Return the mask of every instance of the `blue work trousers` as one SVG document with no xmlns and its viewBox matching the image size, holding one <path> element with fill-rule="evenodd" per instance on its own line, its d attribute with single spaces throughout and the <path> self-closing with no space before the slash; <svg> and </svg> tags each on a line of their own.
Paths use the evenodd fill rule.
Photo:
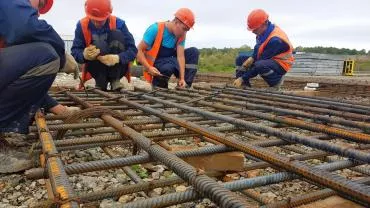
<svg viewBox="0 0 370 208">
<path fill-rule="evenodd" d="M 278 84 L 283 77 L 286 73 L 286 71 L 275 61 L 271 59 L 266 59 L 268 60 L 259 60 L 255 61 L 253 65 L 248 69 L 244 70 L 246 71 L 241 70 L 237 71 L 236 74 L 237 78 L 242 77 L 244 81 L 247 86 L 250 86 L 250 79 L 255 77 L 259 74 L 271 88 Z M 238 57 L 237 59 L 241 66 L 244 61 L 248 59 L 248 55 L 243 57 Z"/>
<path fill-rule="evenodd" d="M 159 56 L 156 60 L 154 66 L 160 71 L 163 76 L 158 76 L 154 77 L 152 82 L 153 86 L 164 88 L 168 88 L 168 83 L 169 79 L 173 74 L 177 78 L 179 78 L 179 73 L 180 69 L 177 58 L 176 56 L 163 57 L 160 53 Z M 185 80 L 187 87 L 191 87 L 193 83 L 198 68 L 199 54 L 199 50 L 194 47 L 185 49 Z M 159 53 L 164 51 L 162 47 Z"/>
<path fill-rule="evenodd" d="M 87 61 L 87 70 L 92 76 L 95 80 L 97 87 L 103 90 L 107 90 L 108 83 L 111 83 L 116 80 L 120 80 L 128 71 L 128 64 L 123 64 L 119 63 L 113 66 L 107 66 L 99 61 L 98 60 L 94 61 Z M 114 30 L 100 35 L 92 35 L 92 44 L 99 48 L 101 52 L 100 55 L 113 54 L 119 54 L 125 50 L 124 41 L 124 36 L 122 32 L 118 30 Z"/>
<path fill-rule="evenodd" d="M 52 46 L 46 43 L 38 42 L 34 42 L 0 49 L 0 132 L 5 132 L 28 133 L 28 127 L 33 118 L 35 113 L 44 101 L 48 91 L 52 84 L 60 67 L 60 58 Z"/>
</svg>

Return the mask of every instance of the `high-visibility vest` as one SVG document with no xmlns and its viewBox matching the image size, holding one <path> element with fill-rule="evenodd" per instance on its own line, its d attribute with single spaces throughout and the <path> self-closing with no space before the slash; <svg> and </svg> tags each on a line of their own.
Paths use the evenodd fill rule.
<svg viewBox="0 0 370 208">
<path fill-rule="evenodd" d="M 293 52 L 293 47 L 284 31 L 283 31 L 277 26 L 276 25 L 274 29 L 268 37 L 261 45 L 258 51 L 257 58 L 258 59 L 260 58 L 268 42 L 274 37 L 278 37 L 283 40 L 283 41 L 289 45 L 289 50 L 283 53 L 277 55 L 271 58 L 274 60 L 286 71 L 289 71 L 294 61 Z"/>
<path fill-rule="evenodd" d="M 89 28 L 88 27 L 90 20 L 88 17 L 86 17 L 82 19 L 81 18 L 80 22 L 82 30 L 83 35 L 85 40 L 85 44 L 87 48 L 92 42 L 92 34 Z M 83 83 L 91 79 L 93 79 L 92 78 L 91 74 L 87 71 L 86 67 L 87 67 L 85 63 L 82 67 L 82 76 L 81 78 Z M 109 20 L 109 27 L 111 31 L 116 30 L 117 26 L 116 23 L 117 17 L 112 15 L 110 15 Z M 128 67 L 128 70 L 125 76 L 129 83 L 131 80 L 131 75 Z M 80 88 L 84 87 L 80 85 Z"/>
<path fill-rule="evenodd" d="M 158 31 L 154 42 L 151 49 L 149 50 L 144 51 L 144 54 L 146 59 L 150 66 L 154 66 L 155 61 L 157 57 L 162 44 L 163 37 L 165 26 L 165 22 L 158 22 Z M 150 83 L 152 82 L 153 78 L 148 72 L 144 71 L 143 74 L 144 74 L 144 78 Z M 179 38 L 176 44 L 176 48 L 185 38 L 184 36 Z"/>
</svg>

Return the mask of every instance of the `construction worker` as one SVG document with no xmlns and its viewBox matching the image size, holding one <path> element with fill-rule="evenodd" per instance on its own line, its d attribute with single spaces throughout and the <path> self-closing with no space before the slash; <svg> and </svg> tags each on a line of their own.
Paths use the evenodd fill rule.
<svg viewBox="0 0 370 208">
<path fill-rule="evenodd" d="M 283 81 L 283 77 L 290 69 L 294 61 L 294 58 L 292 54 L 293 48 L 287 36 L 280 28 L 269 21 L 269 16 L 263 9 L 255 9 L 248 15 L 247 22 L 248 30 L 256 34 L 256 44 L 252 56 L 240 56 L 236 58 L 236 64 L 244 68 L 244 72 L 239 74 L 237 78 L 233 83 L 235 87 L 251 87 L 249 80 L 259 75 L 263 78 L 272 89 L 279 90 Z"/>
<path fill-rule="evenodd" d="M 198 49 L 193 47 L 184 50 L 185 44 L 186 34 L 193 26 L 195 22 L 195 18 L 193 12 L 187 8 L 180 8 L 175 14 L 175 18 L 171 21 L 154 23 L 147 29 L 142 40 L 138 46 L 138 53 L 137 58 L 144 68 L 144 76 L 147 81 L 152 83 L 153 86 L 168 88 L 168 82 L 170 77 L 174 74 L 178 79 L 178 87 L 191 87 L 194 78 L 197 71 L 199 55 Z"/>
<path fill-rule="evenodd" d="M 53 0 L 14 0 L 12 1 L 0 1 L 0 40 L 1 44 L 0 49 L 0 173 L 8 173 L 21 171 L 31 167 L 31 165 L 28 153 L 23 147 L 27 142 L 24 134 L 28 133 L 28 127 L 37 109 L 41 106 L 50 103 L 47 93 L 58 72 L 64 67 L 66 60 L 64 42 L 56 32 L 46 21 L 38 19 L 38 16 L 49 11 L 53 4 Z"/>
<path fill-rule="evenodd" d="M 118 91 L 124 86 L 120 82 L 120 80 L 125 74 L 130 82 L 129 63 L 135 59 L 137 53 L 137 49 L 132 35 L 129 31 L 124 20 L 112 15 L 112 6 L 110 0 L 86 0 L 85 5 L 85 9 L 86 17 L 80 20 L 77 24 L 75 32 L 75 37 L 72 48 L 72 54 L 78 63 L 85 64 L 85 66 L 82 77 L 83 82 L 91 78 L 90 75 L 95 79 L 96 87 L 106 91 L 109 82 L 111 86 L 111 90 Z"/>
</svg>

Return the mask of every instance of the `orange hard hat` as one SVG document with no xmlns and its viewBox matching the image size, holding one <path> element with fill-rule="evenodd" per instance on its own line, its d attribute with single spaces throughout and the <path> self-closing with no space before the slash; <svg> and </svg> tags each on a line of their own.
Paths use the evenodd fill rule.
<svg viewBox="0 0 370 208">
<path fill-rule="evenodd" d="M 255 9 L 257 10 L 253 10 L 248 16 L 247 22 L 248 30 L 251 31 L 252 31 L 256 29 L 266 22 L 268 20 L 269 16 L 264 10 L 260 9 Z"/>
<path fill-rule="evenodd" d="M 44 14 L 48 12 L 51 8 L 53 4 L 53 0 L 45 0 L 45 3 L 43 7 L 38 9 L 38 10 L 40 14 Z"/>
<path fill-rule="evenodd" d="M 111 14 L 113 9 L 110 0 L 86 0 L 85 5 L 85 10 L 86 14 L 90 19 L 98 21 L 103 21 L 107 19 Z"/>
<path fill-rule="evenodd" d="M 195 18 L 194 14 L 190 9 L 186 8 L 181 8 L 175 13 L 175 17 L 181 21 L 184 24 L 188 27 L 191 28 L 194 26 L 195 22 Z"/>
</svg>

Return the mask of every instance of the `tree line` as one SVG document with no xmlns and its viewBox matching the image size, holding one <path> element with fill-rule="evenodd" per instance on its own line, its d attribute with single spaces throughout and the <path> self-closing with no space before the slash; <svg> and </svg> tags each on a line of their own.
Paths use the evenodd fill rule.
<svg viewBox="0 0 370 208">
<path fill-rule="evenodd" d="M 199 66 L 201 72 L 230 72 L 234 71 L 235 67 L 235 59 L 240 52 L 245 52 L 253 50 L 251 47 L 245 45 L 239 48 L 225 48 L 221 49 L 215 48 L 206 48 L 200 49 L 200 57 Z M 304 47 L 300 46 L 294 49 L 297 52 L 320 53 L 328 54 L 345 55 L 370 55 L 370 51 L 366 51 L 365 49 L 361 50 L 343 48 L 327 47 L 320 47 L 322 46 L 314 47 Z"/>
</svg>

